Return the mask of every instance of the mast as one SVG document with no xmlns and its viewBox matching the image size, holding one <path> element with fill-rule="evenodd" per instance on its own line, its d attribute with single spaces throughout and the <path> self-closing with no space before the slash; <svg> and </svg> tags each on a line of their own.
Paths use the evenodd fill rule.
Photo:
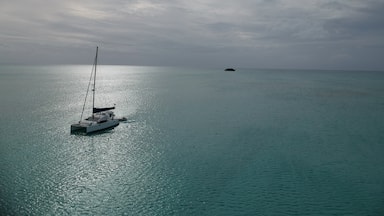
<svg viewBox="0 0 384 216">
<path fill-rule="evenodd" d="M 96 55 L 94 61 L 93 68 L 92 66 L 91 75 L 88 84 L 87 91 L 86 93 L 84 102 L 80 119 L 79 123 L 81 122 L 83 115 L 87 99 L 90 87 L 91 87 L 92 78 L 94 79 L 94 83 L 92 91 L 93 91 L 93 102 L 92 107 L 93 105 L 92 112 L 92 117 L 94 117 L 93 111 L 95 99 L 95 91 L 96 73 L 96 69 L 98 53 L 98 46 L 96 49 Z M 95 77 L 92 77 L 93 76 Z"/>
<path fill-rule="evenodd" d="M 95 107 L 95 98 L 96 82 L 96 71 L 97 67 L 98 51 L 98 45 L 96 48 L 96 54 L 94 64 L 94 79 L 93 92 L 93 96 L 92 111 L 92 116 L 94 116 L 94 112 L 93 111 Z"/>
</svg>

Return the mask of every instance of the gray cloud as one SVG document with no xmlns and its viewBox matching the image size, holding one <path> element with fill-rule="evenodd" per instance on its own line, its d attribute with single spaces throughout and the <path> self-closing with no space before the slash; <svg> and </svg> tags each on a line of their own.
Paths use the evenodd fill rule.
<svg viewBox="0 0 384 216">
<path fill-rule="evenodd" d="M 171 0 L 164 2 L 156 0 L 126 1 L 119 0 L 101 1 L 63 1 L 53 0 L 48 2 L 40 0 L 31 0 L 26 2 L 12 1 L 0 3 L 0 63 L 35 64 L 74 63 L 89 63 L 91 53 L 97 44 L 101 47 L 103 58 L 102 63 L 111 64 L 175 65 L 220 67 L 224 65 L 232 64 L 237 67 L 248 67 L 317 68 L 384 69 L 381 57 L 384 53 L 383 43 L 384 29 L 383 3 L 379 0 L 358 1 L 324 0 L 307 1 L 303 0 L 249 0 L 229 1 L 211 0 L 181 1 Z"/>
<path fill-rule="evenodd" d="M 365 7 L 359 8 L 355 8 L 351 11 L 354 13 L 353 16 L 346 17 L 342 17 L 330 20 L 324 24 L 326 29 L 333 34 L 338 35 L 342 35 L 348 38 L 353 38 L 360 37 L 364 35 L 384 34 L 384 16 L 383 12 L 384 8 L 384 2 L 377 2 Z"/>
</svg>

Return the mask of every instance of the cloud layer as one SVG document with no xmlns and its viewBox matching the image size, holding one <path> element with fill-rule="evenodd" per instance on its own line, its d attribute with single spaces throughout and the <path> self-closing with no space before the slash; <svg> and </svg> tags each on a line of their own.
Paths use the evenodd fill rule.
<svg viewBox="0 0 384 216">
<path fill-rule="evenodd" d="M 53 0 L 49 1 L 33 0 L 21 2 L 17 0 L 0 3 L 0 63 L 32 64 L 81 63 L 89 63 L 95 46 L 99 45 L 103 56 L 102 63 L 109 64 L 160 65 L 174 65 L 220 67 L 229 65 L 239 67 L 349 69 L 384 69 L 384 64 L 381 59 L 384 53 L 384 2 L 377 0 L 360 1 L 356 0 L 343 1 L 339 0 L 244 0 L 232 1 L 206 0 L 184 1 L 169 0 L 165 2 L 157 0 L 133 0 L 63 1 Z"/>
</svg>

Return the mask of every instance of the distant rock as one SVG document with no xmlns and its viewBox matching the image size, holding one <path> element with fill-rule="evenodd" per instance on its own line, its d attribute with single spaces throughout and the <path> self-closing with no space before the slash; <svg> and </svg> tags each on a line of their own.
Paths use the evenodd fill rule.
<svg viewBox="0 0 384 216">
<path fill-rule="evenodd" d="M 226 68 L 225 71 L 237 71 L 233 68 Z"/>
</svg>

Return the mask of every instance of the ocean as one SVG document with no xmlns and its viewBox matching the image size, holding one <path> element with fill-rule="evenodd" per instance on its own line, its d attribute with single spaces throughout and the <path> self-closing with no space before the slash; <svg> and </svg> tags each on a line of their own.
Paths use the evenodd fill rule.
<svg viewBox="0 0 384 216">
<path fill-rule="evenodd" d="M 0 66 L 0 215 L 384 215 L 384 72 L 358 71 L 239 69 L 235 72 L 226 72 L 222 69 L 163 67 L 118 66 L 102 65 L 97 68 L 96 106 L 116 106 L 115 115 L 128 117 L 128 121 L 111 130 L 86 136 L 70 133 L 70 125 L 79 121 L 91 70 L 89 65 L 58 65 L 54 66 Z M 91 109 L 87 103 L 85 116 L 90 115 Z"/>
</svg>

